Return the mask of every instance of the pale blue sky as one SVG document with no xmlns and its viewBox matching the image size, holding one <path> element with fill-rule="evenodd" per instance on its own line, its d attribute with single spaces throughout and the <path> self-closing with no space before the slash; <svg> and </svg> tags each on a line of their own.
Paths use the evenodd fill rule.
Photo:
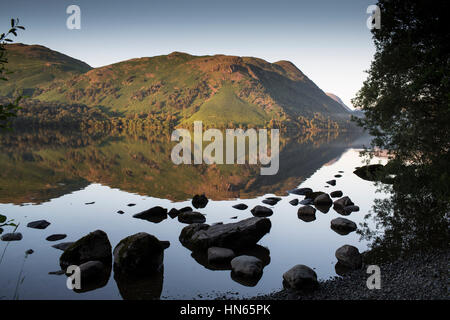
<svg viewBox="0 0 450 320">
<path fill-rule="evenodd" d="M 336 94 L 348 105 L 366 78 L 364 71 L 368 69 L 375 49 L 366 23 L 367 17 L 366 8 L 377 1 L 362 0 L 272 1 L 238 1 L 190 0 L 141 1 L 133 0 L 121 1 L 85 0 L 81 1 L 51 0 L 32 1 L 28 0 L 16 0 L 3 5 L 0 14 L 0 27 L 5 31 L 9 25 L 9 18 L 18 17 L 27 29 L 15 40 L 28 44 L 40 44 L 86 62 L 94 68 L 132 58 L 165 54 L 175 51 L 181 51 L 196 55 L 223 54 L 260 57 L 270 62 L 281 60 L 290 60 L 322 89 Z M 70 30 L 66 28 L 66 9 L 71 3 L 81 7 L 81 30 Z"/>
</svg>

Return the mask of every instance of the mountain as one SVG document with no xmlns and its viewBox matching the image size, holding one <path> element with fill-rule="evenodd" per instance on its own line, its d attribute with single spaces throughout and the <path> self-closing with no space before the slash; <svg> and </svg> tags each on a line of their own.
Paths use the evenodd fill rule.
<svg viewBox="0 0 450 320">
<path fill-rule="evenodd" d="M 270 121 L 297 122 L 305 118 L 310 119 L 319 114 L 324 118 L 347 120 L 350 114 L 347 108 L 330 98 L 293 64 L 287 61 L 271 63 L 257 58 L 220 55 L 208 56 L 194 56 L 186 53 L 176 52 L 166 55 L 133 59 L 94 69 L 90 68 L 87 64 L 41 46 L 14 45 L 7 48 L 11 58 L 8 67 L 15 72 L 7 85 L 11 88 L 21 88 L 32 93 L 34 98 L 44 102 L 71 104 L 83 104 L 90 107 L 98 107 L 115 115 L 158 114 L 176 118 L 178 122 L 188 124 L 196 120 L 202 120 L 208 125 L 247 124 L 260 125 Z M 11 90 L 3 90 L 0 94 L 11 94 Z"/>
<path fill-rule="evenodd" d="M 332 99 L 337 102 L 342 106 L 349 112 L 353 112 L 353 110 L 346 105 L 338 96 L 332 93 L 326 93 L 327 97 L 328 96 Z"/>
<path fill-rule="evenodd" d="M 8 63 L 7 70 L 13 72 L 7 76 L 9 81 L 3 81 L 0 90 L 0 96 L 5 96 L 10 97 L 18 94 L 33 95 L 37 88 L 48 86 L 55 80 L 63 80 L 86 72 L 92 69 L 88 64 L 42 46 L 37 45 L 11 44 L 6 46 Z"/>
</svg>

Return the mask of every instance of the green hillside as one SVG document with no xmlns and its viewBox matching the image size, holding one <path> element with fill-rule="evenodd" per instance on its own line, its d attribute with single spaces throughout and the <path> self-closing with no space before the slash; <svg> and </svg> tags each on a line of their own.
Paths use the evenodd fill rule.
<svg viewBox="0 0 450 320">
<path fill-rule="evenodd" d="M 54 81 L 67 79 L 92 69 L 90 66 L 83 62 L 70 57 L 42 46 L 35 45 L 11 44 L 6 46 L 8 63 L 6 68 L 11 72 L 8 76 L 8 81 L 2 83 L 0 87 L 0 96 L 14 96 L 18 94 L 32 95 L 39 93 L 39 88 L 48 86 Z"/>
<path fill-rule="evenodd" d="M 59 103 L 67 105 L 77 104 L 97 108 L 107 113 L 120 116 L 169 119 L 179 124 L 189 124 L 195 120 L 203 120 L 210 124 L 225 125 L 230 123 L 248 125 L 264 125 L 272 122 L 294 124 L 305 123 L 318 116 L 324 124 L 330 120 L 345 120 L 349 118 L 349 112 L 338 103 L 329 97 L 293 64 L 287 61 L 272 63 L 257 58 L 220 55 L 208 56 L 193 56 L 185 53 L 175 52 L 168 55 L 133 59 L 98 68 L 91 69 L 87 64 L 40 46 L 12 45 L 7 47 L 10 60 L 8 66 L 14 73 L 6 87 L 0 90 L 0 96 L 10 96 L 22 90 L 32 95 L 32 98 L 43 103 Z"/>
</svg>

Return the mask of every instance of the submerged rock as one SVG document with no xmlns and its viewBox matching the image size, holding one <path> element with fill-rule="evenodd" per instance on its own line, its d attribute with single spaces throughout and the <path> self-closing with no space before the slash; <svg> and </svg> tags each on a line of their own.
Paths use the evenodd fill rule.
<svg viewBox="0 0 450 320">
<path fill-rule="evenodd" d="M 198 212 L 192 211 L 188 212 L 184 212 L 179 214 L 178 217 L 178 221 L 184 223 L 190 224 L 195 223 L 204 223 L 206 220 L 205 216 L 202 214 Z"/>
<path fill-rule="evenodd" d="M 265 234 L 269 232 L 271 228 L 271 224 L 270 220 L 266 218 L 253 217 L 237 222 L 210 226 L 206 224 L 192 224 L 183 228 L 179 237 L 180 242 L 186 247 L 194 249 L 201 249 L 205 250 L 211 247 L 223 247 L 233 249 L 238 248 L 236 249 L 254 246 Z"/>
<path fill-rule="evenodd" d="M 263 264 L 261 260 L 253 256 L 241 255 L 231 260 L 232 271 L 237 277 L 250 278 L 260 278 L 262 274 Z"/>
<path fill-rule="evenodd" d="M 2 235 L 0 239 L 3 241 L 18 241 L 22 240 L 23 237 L 21 233 L 15 232 L 13 233 L 7 233 L 3 235 Z"/>
<path fill-rule="evenodd" d="M 143 275 L 150 274 L 157 271 L 162 267 L 164 254 L 163 247 L 160 241 L 154 236 L 144 232 L 141 232 L 122 239 L 114 249 L 113 253 L 114 257 L 114 272 L 122 274 Z"/>
<path fill-rule="evenodd" d="M 51 223 L 45 220 L 36 220 L 38 221 L 34 221 L 27 224 L 27 227 L 37 229 L 43 229 L 47 228 L 50 224 Z"/>
<path fill-rule="evenodd" d="M 242 203 L 234 205 L 232 207 L 239 210 L 244 210 L 248 208 L 248 206 L 246 204 Z"/>
<path fill-rule="evenodd" d="M 25 253 L 28 255 L 35 253 L 34 252 L 34 250 L 32 249 L 28 249 L 28 251 L 27 249 Z"/>
<path fill-rule="evenodd" d="M 45 239 L 48 241 L 56 241 L 61 240 L 66 238 L 68 236 L 65 234 L 54 234 L 49 236 Z"/>
<path fill-rule="evenodd" d="M 114 279 L 116 282 L 119 292 L 121 296 L 124 300 L 155 300 L 160 298 L 162 291 L 163 287 L 164 273 L 164 265 L 157 271 L 149 274 L 143 275 L 126 274 L 120 273 L 114 274 Z"/>
<path fill-rule="evenodd" d="M 134 215 L 132 216 L 135 218 L 146 220 L 154 223 L 158 223 L 166 219 L 167 217 L 167 209 L 160 206 L 156 206 L 154 207 L 149 209 L 141 212 Z"/>
<path fill-rule="evenodd" d="M 339 190 L 335 191 L 332 191 L 330 194 L 330 195 L 332 198 L 341 197 L 343 196 L 343 192 Z"/>
<path fill-rule="evenodd" d="M 209 247 L 207 251 L 207 258 L 209 263 L 216 264 L 220 264 L 229 263 L 235 256 L 235 254 L 233 250 L 227 248 L 215 247 Z"/>
<path fill-rule="evenodd" d="M 70 265 L 79 265 L 85 262 L 99 260 L 107 265 L 111 263 L 112 257 L 111 250 L 112 248 L 106 233 L 101 230 L 96 230 L 83 237 L 67 248 L 60 257 L 60 265 L 62 269 L 66 269 Z"/>
<path fill-rule="evenodd" d="M 344 245 L 336 250 L 335 255 L 339 263 L 346 267 L 353 269 L 357 269 L 361 268 L 362 264 L 362 256 L 359 252 L 359 251 L 356 247 L 349 245 Z"/>
<path fill-rule="evenodd" d="M 299 195 L 307 195 L 308 193 L 312 193 L 313 190 L 310 188 L 300 188 L 296 189 L 293 189 L 288 191 L 288 193 Z"/>
<path fill-rule="evenodd" d="M 331 221 L 331 229 L 342 235 L 345 235 L 356 230 L 357 228 L 357 224 L 352 221 L 348 219 L 340 217 L 339 217 L 332 220 Z"/>
<path fill-rule="evenodd" d="M 192 200 L 192 205 L 197 209 L 206 207 L 208 201 L 207 197 L 203 194 L 201 195 L 195 195 Z"/>
<path fill-rule="evenodd" d="M 307 266 L 300 264 L 295 266 L 283 274 L 283 286 L 288 289 L 301 290 L 309 290 L 314 289 L 318 287 L 317 275 L 316 272 Z"/>
<path fill-rule="evenodd" d="M 256 217 L 267 217 L 272 215 L 273 213 L 272 209 L 265 207 L 266 206 L 256 205 L 251 211 L 252 214 Z"/>
</svg>

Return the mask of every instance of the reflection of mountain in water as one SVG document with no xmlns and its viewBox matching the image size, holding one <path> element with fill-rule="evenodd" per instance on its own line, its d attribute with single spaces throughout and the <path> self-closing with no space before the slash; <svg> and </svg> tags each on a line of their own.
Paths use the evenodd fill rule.
<svg viewBox="0 0 450 320">
<path fill-rule="evenodd" d="M 204 193 L 211 199 L 249 198 L 268 193 L 284 194 L 285 190 L 292 189 L 324 164 L 341 155 L 361 135 L 356 133 L 308 134 L 299 138 L 281 139 L 280 144 L 280 167 L 277 175 L 261 177 L 258 165 L 174 165 L 169 157 L 174 144 L 168 136 L 159 137 L 139 135 L 131 136 L 119 135 L 111 136 L 99 134 L 89 135 L 78 132 L 64 134 L 53 131 L 43 130 L 34 133 L 18 132 L 0 137 L 1 141 L 0 165 L 3 169 L 0 173 L 0 203 L 40 203 L 83 188 L 92 183 L 99 183 L 130 192 L 174 200 L 185 200 L 197 193 Z"/>
</svg>

